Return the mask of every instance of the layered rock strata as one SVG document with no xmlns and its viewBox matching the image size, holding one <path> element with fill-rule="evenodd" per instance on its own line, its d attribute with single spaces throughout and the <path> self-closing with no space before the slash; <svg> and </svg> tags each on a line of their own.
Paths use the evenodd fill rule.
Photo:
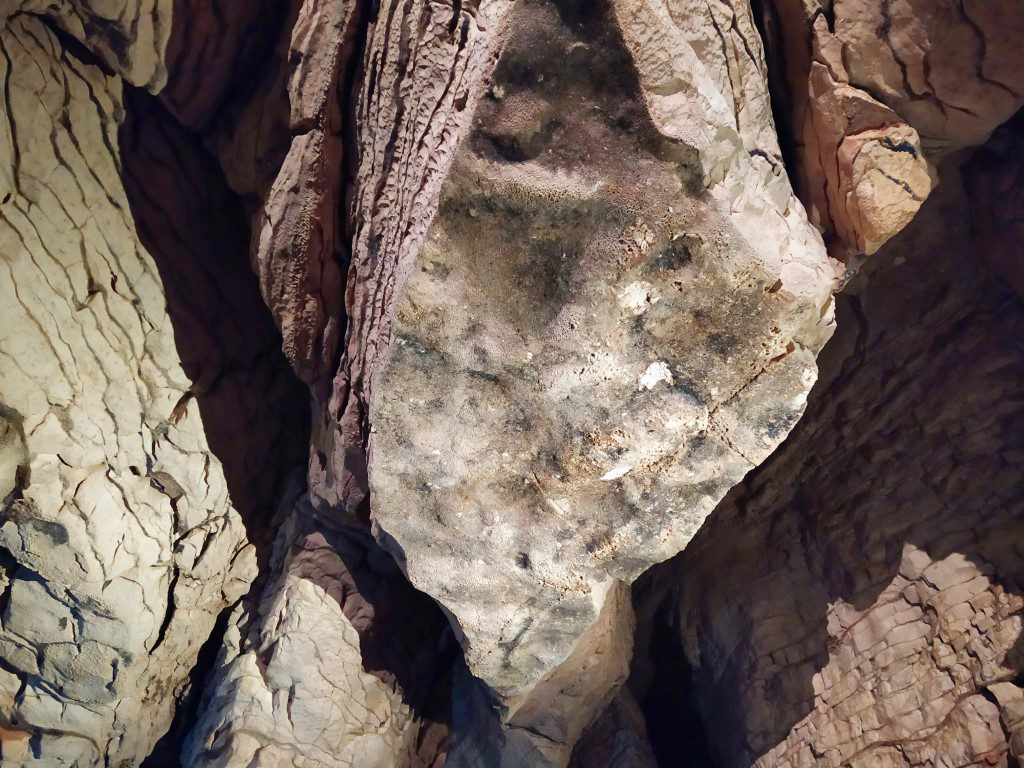
<svg viewBox="0 0 1024 768">
<path fill-rule="evenodd" d="M 0 200 L 0 257 L 6 273 L 0 284 L 0 331 L 4 514 L 0 531 L 3 565 L 2 629 L 0 640 L 4 764 L 80 766 L 131 764 L 147 754 L 168 726 L 198 654 L 219 613 L 245 592 L 256 571 L 255 553 L 229 492 L 224 466 L 214 451 L 184 354 L 178 349 L 158 264 L 141 244 L 125 193 L 117 130 L 124 111 L 120 78 L 69 51 L 56 27 L 41 17 L 23 13 L 5 19 L 0 46 L 5 111 L 0 123 L 3 181 Z M 150 41 L 144 36 L 120 46 L 125 75 L 146 82 L 157 75 L 147 65 Z"/>
</svg>

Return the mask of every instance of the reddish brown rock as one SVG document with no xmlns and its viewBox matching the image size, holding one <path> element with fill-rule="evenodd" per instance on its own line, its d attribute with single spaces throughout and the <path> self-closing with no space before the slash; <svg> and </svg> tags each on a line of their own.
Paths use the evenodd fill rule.
<svg viewBox="0 0 1024 768">
<path fill-rule="evenodd" d="M 356 520 L 367 520 L 366 442 L 369 437 L 369 406 L 373 389 L 392 343 L 391 322 L 395 301 L 409 275 L 438 206 L 440 190 L 494 63 L 502 40 L 503 25 L 511 0 L 483 0 L 479 4 L 450 6 L 418 0 L 410 4 L 384 3 L 369 29 L 363 60 L 363 76 L 354 107 L 356 141 L 360 148 L 351 206 L 352 252 L 346 282 L 344 303 L 347 325 L 328 405 L 314 423 L 314 448 L 310 456 L 309 485 L 316 506 Z M 414 29 L 418 42 L 410 51 L 405 45 Z"/>
<path fill-rule="evenodd" d="M 860 254 L 871 254 L 909 222 L 934 185 L 932 168 L 953 150 L 983 143 L 992 131 L 1024 103 L 1024 61 L 1011 53 L 1024 35 L 1024 11 L 1017 3 L 981 3 L 956 0 L 893 2 L 889 0 L 846 0 L 821 4 L 813 0 L 775 0 L 763 6 L 770 62 L 775 68 L 777 102 L 785 112 L 798 189 L 835 255 L 856 264 Z"/>
<path fill-rule="evenodd" d="M 1008 281 L 1020 295 L 1024 296 L 1024 259 L 1020 258 L 1024 250 L 1024 116 L 1019 115 L 996 132 L 992 140 L 974 154 L 964 167 L 964 180 L 970 207 L 972 228 L 969 235 L 978 241 L 977 255 L 996 273 Z"/>
</svg>

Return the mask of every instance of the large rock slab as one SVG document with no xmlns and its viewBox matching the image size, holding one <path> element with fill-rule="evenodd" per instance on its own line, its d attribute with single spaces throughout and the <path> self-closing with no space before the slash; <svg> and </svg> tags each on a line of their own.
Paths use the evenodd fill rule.
<svg viewBox="0 0 1024 768">
<path fill-rule="evenodd" d="M 679 552 L 728 489 L 773 451 L 800 415 L 815 375 L 814 355 L 831 333 L 830 305 L 836 270 L 788 186 L 770 124 L 760 126 L 771 141 L 762 148 L 746 117 L 741 127 L 732 105 L 662 3 L 622 2 L 616 6 L 526 1 L 518 6 L 505 52 L 442 192 L 441 208 L 396 309 L 393 352 L 376 389 L 371 411 L 370 478 L 377 536 L 400 560 L 413 583 L 444 606 L 462 640 L 469 667 L 500 696 L 508 723 L 529 728 L 556 761 L 625 674 L 631 636 L 629 604 L 612 598 L 648 566 Z M 563 698 L 552 681 L 566 678 L 581 688 Z"/>
</svg>

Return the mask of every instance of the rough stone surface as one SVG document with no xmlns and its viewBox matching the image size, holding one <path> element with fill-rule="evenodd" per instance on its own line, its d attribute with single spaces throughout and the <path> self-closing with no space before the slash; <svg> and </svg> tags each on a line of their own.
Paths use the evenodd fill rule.
<svg viewBox="0 0 1024 768">
<path fill-rule="evenodd" d="M 815 0 L 774 0 L 763 4 L 771 63 L 776 67 L 776 100 L 788 113 L 796 183 L 814 221 L 823 228 L 832 252 L 848 261 L 873 252 L 909 222 L 933 186 L 928 170 L 954 150 L 983 143 L 994 129 L 1024 104 L 1024 62 L 1015 52 L 1024 33 L 1024 8 L 1018 3 L 969 0 L 841 0 L 821 4 Z"/>
<path fill-rule="evenodd" d="M 232 622 L 254 626 L 234 642 L 231 635 L 212 677 L 216 697 L 193 732 L 190 751 L 196 761 L 224 760 L 216 765 L 248 765 L 255 751 L 285 761 L 309 759 L 310 754 L 330 765 L 361 764 L 363 742 L 376 745 L 373 760 L 380 765 L 428 765 L 442 754 L 448 738 L 436 700 L 446 694 L 455 648 L 441 612 L 421 595 L 417 600 L 391 558 L 367 537 L 366 414 L 378 357 L 389 349 L 392 302 L 436 208 L 440 186 L 474 109 L 483 80 L 493 64 L 502 19 L 509 4 L 503 0 L 456 8 L 437 3 L 383 3 L 368 25 L 363 56 L 363 85 L 352 95 L 358 148 L 351 187 L 353 236 L 344 299 L 347 327 L 334 378 L 326 392 L 311 379 L 316 399 L 307 498 L 295 512 L 302 540 L 290 546 L 306 552 L 314 541 L 325 540 L 334 571 L 362 574 L 344 579 L 342 610 L 352 627 L 347 646 L 312 665 L 302 656 L 269 657 L 276 631 L 307 616 L 313 636 L 325 644 L 344 622 L 329 600 L 306 605 L 285 595 L 296 588 L 293 563 L 303 563 L 308 555 L 290 554 L 269 567 L 272 579 Z M 298 687 L 322 692 L 306 718 L 341 739 L 333 750 L 319 750 L 316 734 L 289 722 L 283 698 L 272 716 L 245 715 L 236 726 L 233 713 L 258 709 L 250 684 L 239 685 L 237 669 L 257 658 L 275 665 L 275 675 L 286 676 Z M 260 179 L 252 176 L 252 157 L 274 160 L 258 137 L 281 134 L 264 115 L 281 104 L 259 90 L 229 131 L 210 134 L 231 184 L 244 195 L 259 189 Z M 339 152 L 316 168 L 303 169 L 289 151 L 271 188 L 292 195 L 296 185 L 338 182 L 341 172 Z M 291 246 L 304 224 L 294 198 L 282 205 L 283 216 L 265 221 L 263 238 L 285 243 L 280 255 L 301 270 L 307 262 Z M 319 70 L 305 66 L 306 57 L 288 57 L 289 66 L 298 61 L 288 98 L 294 113 L 299 95 L 308 100 L 308 83 Z M 394 715 L 347 705 L 363 688 L 375 702 L 388 690 L 383 706 Z M 315 52 L 339 42 L 338 34 L 294 35 Z M 336 578 L 312 579 L 315 593 L 336 591 Z M 277 320 L 292 318 L 292 308 L 283 303 Z M 307 220 L 321 227 L 324 218 L 315 211 Z M 248 137 L 240 148 L 231 146 L 237 136 Z M 327 93 L 340 86 L 337 73 Z M 308 8 L 321 13 L 326 6 L 311 4 Z M 263 250 L 254 250 L 258 269 Z M 414 50 L 407 42 L 421 34 Z M 368 575 L 364 561 L 375 563 Z M 272 680 L 263 689 L 276 691 Z M 307 137 L 298 136 L 292 150 Z"/>
<path fill-rule="evenodd" d="M 357 2 L 353 0 L 228 3 L 218 12 L 180 0 L 167 52 L 168 85 L 160 97 L 182 124 L 200 134 L 219 161 L 231 188 L 241 197 L 252 217 L 251 257 L 264 300 L 281 331 L 283 350 L 297 375 L 309 385 L 316 398 L 325 400 L 336 359 L 342 312 L 341 299 L 345 253 L 342 229 L 342 94 L 351 58 Z"/>
<path fill-rule="evenodd" d="M 594 768 L 601 766 L 608 768 L 656 768 L 658 764 L 649 743 L 643 714 L 628 689 L 623 689 L 601 714 L 583 733 L 573 752 L 569 768 Z"/>
<path fill-rule="evenodd" d="M 360 594 L 374 591 L 365 580 L 384 582 L 365 562 L 365 546 L 357 536 L 327 536 L 309 526 L 310 517 L 300 509 L 283 525 L 270 568 L 278 577 L 267 584 L 260 599 L 238 608 L 231 617 L 220 656 L 216 685 L 208 691 L 199 720 L 184 750 L 183 764 L 222 767 L 247 765 L 376 768 L 432 766 L 448 736 L 446 727 L 418 719 L 392 681 L 363 670 L 367 657 L 358 628 L 373 620 L 373 608 Z M 354 573 L 348 569 L 352 562 L 359 563 Z"/>
<path fill-rule="evenodd" d="M 141 759 L 171 722 L 175 701 L 187 686 L 189 673 L 219 611 L 242 595 L 255 574 L 255 556 L 230 496 L 222 463 L 211 450 L 205 423 L 177 348 L 158 266 L 139 242 L 123 184 L 117 132 L 123 113 L 120 79 L 68 53 L 50 25 L 34 15 L 18 15 L 5 21 L 0 42 L 5 106 L 0 151 L 5 172 L 0 207 L 0 253 L 6 274 L 0 284 L 0 396 L 4 426 L 3 511 L 0 539 L 3 554 L 2 679 L 3 762 L 10 765 L 81 766 L 130 764 Z"/>
<path fill-rule="evenodd" d="M 341 124 L 339 95 L 348 53 L 344 46 L 356 4 L 350 0 L 336 0 L 322 3 L 304 0 L 293 23 L 284 28 L 291 30 L 279 77 L 287 77 L 287 132 L 280 140 L 288 142 L 287 151 L 253 221 L 253 259 L 265 300 L 281 329 L 285 353 L 300 377 L 312 386 L 315 394 L 322 398 L 336 358 L 342 285 L 340 264 L 341 238 L 340 212 Z M 263 117 L 243 120 L 220 150 L 223 163 L 225 152 L 235 152 L 240 140 L 243 152 L 249 143 L 237 131 L 247 131 L 259 142 Z M 263 109 L 267 103 L 256 97 L 249 109 Z M 262 148 L 257 144 L 254 150 L 258 158 Z"/>
<path fill-rule="evenodd" d="M 360 150 L 351 195 L 350 225 L 352 244 L 344 297 L 347 324 L 329 400 L 315 424 L 309 474 L 310 496 L 321 510 L 365 523 L 368 517 L 366 450 L 371 395 L 391 346 L 394 305 L 415 262 L 438 205 L 440 189 L 475 110 L 485 78 L 492 70 L 511 0 L 488 0 L 462 5 L 415 0 L 409 3 L 387 2 L 380 7 L 368 32 L 362 63 L 364 75 L 354 99 L 355 140 Z"/>
<path fill-rule="evenodd" d="M 83 2 L 79 0 L 1 0 L 0 16 L 6 17 L 18 14 L 29 14 L 52 23 L 51 30 L 58 29 L 67 35 L 61 42 L 61 46 L 81 46 L 95 56 L 100 64 L 133 85 L 157 91 L 165 84 L 167 72 L 164 63 L 164 55 L 171 29 L 173 0 L 105 0 L 101 2 Z"/>
<path fill-rule="evenodd" d="M 553 754 L 564 752 L 621 680 L 629 653 L 628 614 L 612 615 L 608 599 L 647 567 L 680 551 L 724 493 L 775 448 L 798 417 L 815 376 L 814 355 L 831 331 L 831 293 L 836 274 L 776 160 L 756 155 L 757 133 L 744 121 L 747 149 L 732 109 L 733 93 L 723 95 L 690 44 L 659 3 L 624 3 L 616 7 L 540 2 L 519 3 L 502 60 L 442 193 L 441 209 L 396 310 L 396 343 L 372 405 L 370 471 L 373 515 L 381 542 L 400 559 L 413 584 L 436 598 L 453 619 L 471 669 L 501 697 L 509 725 L 527 727 Z M 580 679 L 587 695 L 552 701 L 551 676 Z M 605 632 L 616 653 L 581 654 L 588 633 Z"/>
<path fill-rule="evenodd" d="M 1013 768 L 1024 756 L 1020 501 L 1021 179 L 1024 5 L 1002 0 L 0 0 L 0 386 L 0 761 L 4 766 L 492 768 L 565 767 Z M 826 348 L 820 384 L 815 359 L 835 329 L 833 292 L 841 287 L 838 340 Z M 810 401 L 809 417 L 773 456 Z M 687 548 L 631 588 L 639 573 Z"/>
<path fill-rule="evenodd" d="M 684 554 L 653 578 L 669 588 L 668 618 L 676 643 L 656 653 L 652 686 L 669 677 L 658 669 L 688 665 L 689 687 L 675 696 L 694 700 L 719 766 L 895 768 L 926 766 L 1007 766 L 1020 749 L 1020 706 L 1022 581 L 1019 471 L 1023 415 L 1020 406 L 1022 308 L 1017 297 L 983 273 L 980 248 L 972 242 L 958 166 L 943 169 L 944 182 L 913 224 L 879 254 L 882 261 L 851 286 L 838 314 L 841 332 L 822 356 L 823 379 L 809 401 L 808 414 L 778 453 L 727 499 Z M 661 733 L 660 759 L 685 748 L 669 734 Z"/>
</svg>

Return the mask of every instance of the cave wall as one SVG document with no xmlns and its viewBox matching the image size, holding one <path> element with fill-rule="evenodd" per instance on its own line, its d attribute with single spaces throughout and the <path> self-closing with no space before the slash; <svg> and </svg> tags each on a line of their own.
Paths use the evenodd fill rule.
<svg viewBox="0 0 1024 768">
<path fill-rule="evenodd" d="M 651 573 L 649 601 L 663 588 L 669 592 L 658 618 L 672 639 L 654 647 L 653 670 L 639 665 L 636 682 L 653 680 L 646 704 L 677 706 L 676 716 L 685 717 L 684 701 L 694 702 L 716 766 L 1014 766 L 1021 756 L 1022 584 L 1021 452 L 1024 428 L 1021 392 L 1024 352 L 1020 342 L 1024 305 L 1004 276 L 985 267 L 1019 256 L 1019 241 L 981 233 L 961 178 L 978 183 L 989 149 L 970 162 L 957 157 L 943 168 L 942 183 L 907 229 L 888 244 L 837 301 L 839 332 L 820 358 L 821 378 L 810 396 L 807 414 L 780 449 L 731 493 L 682 555 Z M 666 720 L 660 715 L 663 731 L 655 737 L 663 765 L 684 758 L 691 747 L 664 731 Z M 1019 127 L 995 138 L 995 147 L 1021 146 Z M 684 681 L 673 700 L 659 680 Z"/>
<path fill-rule="evenodd" d="M 3 266 L 0 333 L 4 512 L 0 533 L 3 561 L 2 667 L 3 761 L 9 764 L 68 765 L 121 764 L 147 754 L 171 722 L 177 699 L 184 695 L 199 650 L 222 610 L 246 592 L 258 562 L 230 488 L 231 434 L 213 437 L 201 403 L 220 396 L 217 372 L 266 380 L 271 395 L 277 339 L 254 326 L 246 331 L 251 341 L 228 353 L 226 336 L 190 334 L 182 351 L 157 258 L 143 246 L 124 188 L 125 171 L 117 130 L 125 112 L 121 80 L 98 61 L 66 49 L 59 28 L 37 16 L 25 13 L 4 21 L 1 62 L 5 109 L 1 145 L 5 171 L 0 209 L 0 250 Z M 249 397 L 234 407 L 230 429 L 257 435 L 269 400 Z M 193 342 L 210 376 L 190 376 L 198 362 L 186 348 Z M 198 297 L 178 317 L 211 309 Z M 188 255 L 177 258 L 184 283 L 190 279 Z M 199 288 L 216 293 L 214 281 L 203 278 Z M 148 49 L 145 37 L 137 45 L 141 60 Z M 244 471 L 258 474 L 263 468 L 254 461 Z M 239 486 L 238 504 L 252 500 Z M 187 190 L 187 177 L 174 182 Z"/>
<path fill-rule="evenodd" d="M 7 271 L 0 288 L 0 755 L 5 765 L 415 766 L 780 765 L 1011 765 L 1021 751 L 1016 441 L 1021 162 L 1019 122 L 987 139 L 1022 104 L 1024 12 L 1018 3 L 692 0 L 221 0 L 0 0 L 0 258 Z M 630 587 L 630 581 L 686 546 L 677 559 Z"/>
<path fill-rule="evenodd" d="M 995 128 L 1012 116 L 1024 102 L 1024 62 L 1015 54 L 1024 31 L 1024 17 L 1018 4 L 964 0 L 828 0 L 769 0 L 755 3 L 766 44 L 775 110 L 780 114 L 781 139 L 794 184 L 834 255 L 856 266 L 907 225 L 937 182 L 936 167 L 952 152 L 984 143 Z"/>
</svg>

